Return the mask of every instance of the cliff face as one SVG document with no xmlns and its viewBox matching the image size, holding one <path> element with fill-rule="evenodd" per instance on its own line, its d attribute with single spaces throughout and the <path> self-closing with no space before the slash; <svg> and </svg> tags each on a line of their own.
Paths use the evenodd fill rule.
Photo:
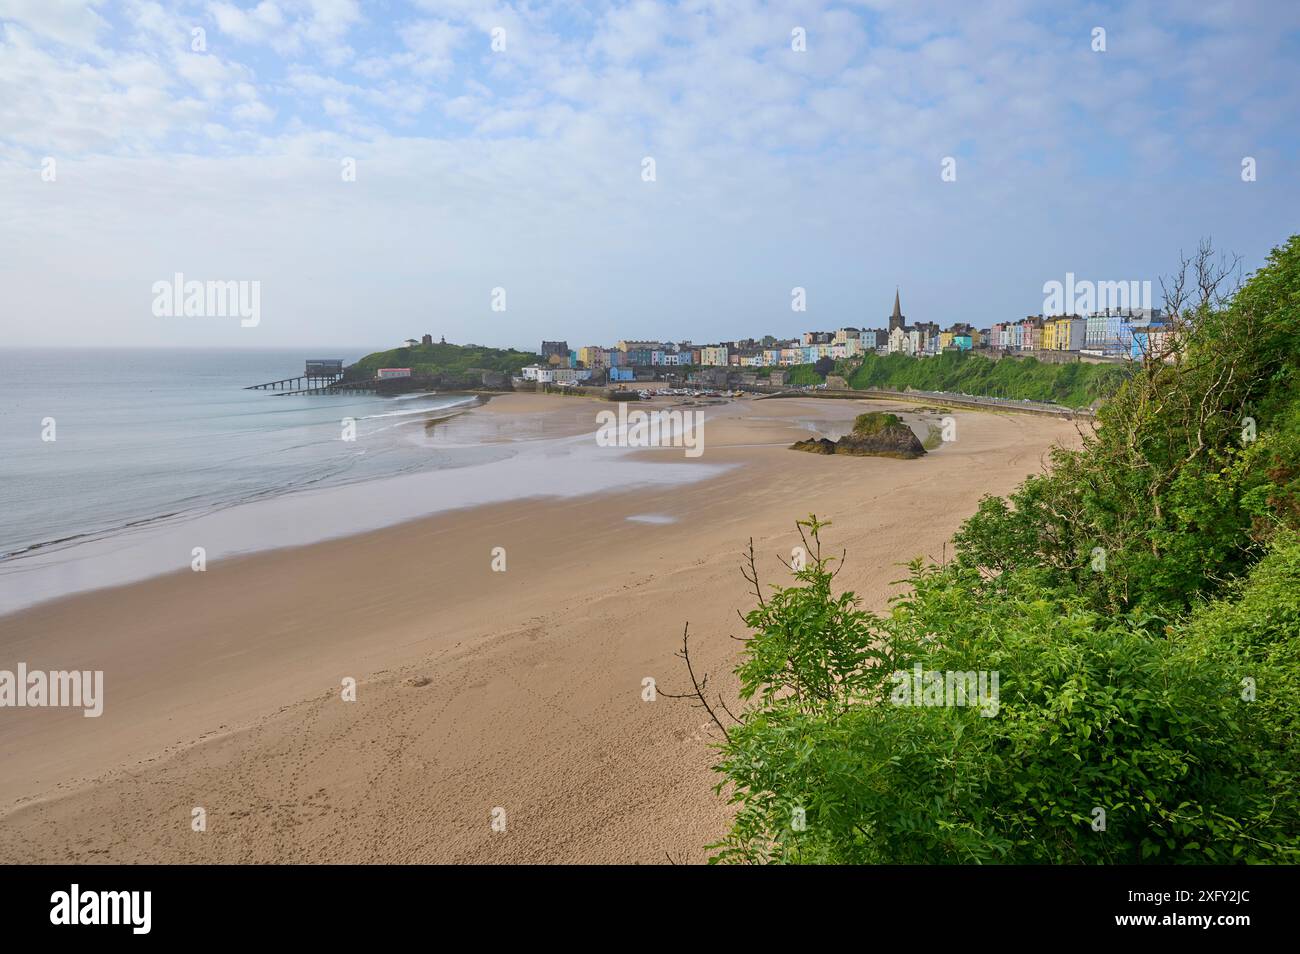
<svg viewBox="0 0 1300 954">
<path fill-rule="evenodd" d="M 853 432 L 834 442 L 823 437 L 796 442 L 791 449 L 821 454 L 842 454 L 856 456 L 877 456 L 904 459 L 914 459 L 926 454 L 924 447 L 913 431 L 896 416 L 879 412 L 861 415 L 857 418 Z"/>
</svg>

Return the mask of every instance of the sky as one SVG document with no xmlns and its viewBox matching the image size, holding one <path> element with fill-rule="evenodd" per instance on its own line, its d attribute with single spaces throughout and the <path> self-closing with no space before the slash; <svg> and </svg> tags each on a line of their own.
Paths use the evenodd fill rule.
<svg viewBox="0 0 1300 954">
<path fill-rule="evenodd" d="M 542 339 L 609 345 L 620 339 L 717 340 L 886 324 L 898 288 L 907 320 L 987 325 L 1042 311 L 1048 281 L 1157 281 L 1204 237 L 1256 269 L 1300 224 L 1300 2 L 1068 2 L 920 0 L 609 2 L 457 0 L 175 0 L 0 0 L 0 345 L 99 345 L 181 347 L 395 346 L 410 335 L 536 350 Z M 197 314 L 166 314 L 176 274 L 186 282 L 237 282 L 257 320 L 202 299 Z"/>
</svg>

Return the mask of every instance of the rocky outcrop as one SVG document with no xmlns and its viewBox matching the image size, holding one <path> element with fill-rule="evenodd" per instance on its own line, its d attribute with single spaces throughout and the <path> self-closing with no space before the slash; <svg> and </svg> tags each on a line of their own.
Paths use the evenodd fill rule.
<svg viewBox="0 0 1300 954">
<path fill-rule="evenodd" d="M 914 459 L 925 455 L 926 451 L 914 432 L 895 415 L 879 413 L 859 415 L 851 433 L 835 441 L 824 438 L 816 438 L 797 442 L 790 448 L 812 453 L 886 457 L 904 459 Z"/>
<path fill-rule="evenodd" d="M 834 454 L 837 450 L 837 446 L 836 442 L 825 438 L 816 438 L 795 442 L 790 449 L 800 450 L 813 453 L 826 454 Z"/>
</svg>

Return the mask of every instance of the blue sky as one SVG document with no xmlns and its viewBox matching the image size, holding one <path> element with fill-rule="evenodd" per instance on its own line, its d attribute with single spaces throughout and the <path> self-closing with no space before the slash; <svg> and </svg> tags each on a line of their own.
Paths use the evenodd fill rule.
<svg viewBox="0 0 1300 954">
<path fill-rule="evenodd" d="M 985 325 L 1041 310 L 1044 281 L 1156 280 L 1204 236 L 1256 267 L 1300 222 L 1300 3 L 820 2 L 371 2 L 288 0 L 153 3 L 0 0 L 0 309 L 7 344 L 294 346 L 387 345 L 426 331 L 454 340 L 535 348 L 541 339 L 566 338 L 572 346 L 631 338 L 717 339 L 885 323 L 897 285 L 909 319 Z M 262 318 L 255 328 L 224 318 L 158 318 L 150 311 L 152 284 L 181 271 L 188 279 L 259 281 Z M 790 311 L 793 287 L 806 288 L 808 312 Z M 1242 182 L 1241 161 L 1255 159 L 1257 181 Z M 491 310 L 492 289 L 506 289 L 506 311 Z M 940 179 L 944 158 L 955 158 L 956 181 Z M 340 175 L 344 158 L 356 159 L 355 182 Z M 805 31 L 806 51 L 792 50 L 793 29 Z M 655 181 L 642 178 L 644 158 L 655 159 Z M 1105 52 L 1093 50 L 1096 27 L 1105 30 Z"/>
</svg>

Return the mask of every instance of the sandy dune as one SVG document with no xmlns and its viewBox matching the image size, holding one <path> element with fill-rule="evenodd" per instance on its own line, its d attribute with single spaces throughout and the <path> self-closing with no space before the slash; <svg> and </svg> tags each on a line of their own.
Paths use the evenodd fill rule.
<svg viewBox="0 0 1300 954">
<path fill-rule="evenodd" d="M 454 512 L 346 539 L 221 561 L 202 574 L 181 573 L 47 603 L 0 620 L 0 667 L 105 669 L 108 701 L 99 720 L 69 710 L 0 710 L 0 862 L 699 862 L 727 826 L 728 808 L 712 791 L 711 736 L 702 713 L 677 700 L 641 701 L 644 676 L 675 692 L 684 686 L 684 672 L 673 654 L 689 619 L 696 659 L 730 696 L 741 610 L 751 606 L 738 558 L 752 535 L 765 580 L 777 582 L 796 538 L 792 522 L 812 511 L 835 522 L 828 541 L 850 555 L 840 580 L 876 609 L 884 606 L 908 558 L 940 557 L 946 540 L 984 493 L 1003 493 L 1034 471 L 1051 442 L 1075 437 L 1067 421 L 1009 414 L 956 413 L 959 440 L 918 461 L 825 457 L 787 451 L 790 441 L 884 403 L 802 400 L 742 401 L 711 412 L 702 464 L 734 464 L 719 476 L 683 487 L 553 500 L 524 500 Z M 602 406 L 579 398 L 511 395 L 469 414 L 516 414 L 520 423 L 565 417 L 546 432 L 578 428 Z M 357 702 L 341 701 L 340 684 L 348 676 L 359 681 Z M 507 572 L 492 571 L 492 547 L 506 548 Z M 207 810 L 207 831 L 190 829 L 194 807 Z M 655 459 L 681 461 L 681 450 L 643 451 Z M 505 832 L 492 831 L 495 808 L 505 809 Z"/>
</svg>

